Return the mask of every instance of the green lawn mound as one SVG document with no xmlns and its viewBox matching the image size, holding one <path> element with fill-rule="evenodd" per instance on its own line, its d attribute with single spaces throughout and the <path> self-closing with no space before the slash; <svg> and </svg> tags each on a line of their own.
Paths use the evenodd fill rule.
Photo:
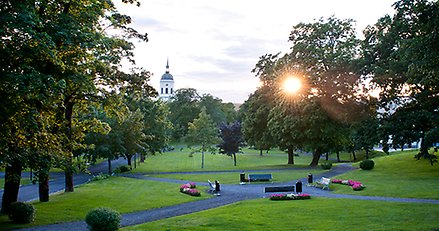
<svg viewBox="0 0 439 231">
<path fill-rule="evenodd" d="M 205 193 L 198 197 L 191 197 L 179 192 L 179 184 L 158 182 L 120 177 L 112 177 L 107 179 L 90 183 L 77 187 L 73 193 L 63 193 L 51 196 L 49 202 L 33 202 L 37 212 L 35 222 L 27 225 L 17 225 L 10 222 L 6 215 L 0 216 L 0 230 L 5 230 L 63 222 L 79 220 L 84 220 L 87 213 L 92 209 L 100 207 L 106 207 L 111 208 L 123 214 L 129 212 L 138 211 L 184 203 L 196 200 L 205 199 L 211 196 Z M 201 192 L 207 187 L 200 187 Z"/>
<path fill-rule="evenodd" d="M 361 191 L 353 191 L 350 188 L 335 184 L 331 184 L 330 187 L 336 193 L 375 196 L 414 198 L 439 199 L 439 162 L 431 166 L 429 161 L 423 159 L 417 160 L 413 157 L 418 151 L 407 151 L 403 152 L 392 153 L 391 155 L 377 158 L 374 159 L 375 163 L 373 170 L 358 170 L 349 172 L 332 178 L 333 179 L 350 179 L 362 182 L 367 188 Z"/>
<path fill-rule="evenodd" d="M 403 230 L 434 230 L 439 227 L 439 221 L 436 216 L 439 212 L 439 205 L 428 204 L 404 203 L 342 199 L 332 199 L 314 197 L 310 200 L 275 201 L 264 199 L 260 199 L 240 202 L 235 204 L 192 214 L 162 220 L 135 226 L 123 228 L 122 230 L 194 230 L 287 230 Z"/>
</svg>

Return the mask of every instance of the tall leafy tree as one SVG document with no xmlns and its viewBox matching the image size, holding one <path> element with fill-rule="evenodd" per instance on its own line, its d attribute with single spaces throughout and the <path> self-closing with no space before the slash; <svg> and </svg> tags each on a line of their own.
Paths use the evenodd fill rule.
<svg viewBox="0 0 439 231">
<path fill-rule="evenodd" d="M 421 138 L 421 147 L 417 158 L 424 157 L 428 158 L 433 162 L 434 156 L 428 153 L 429 147 L 439 140 L 438 126 L 439 120 L 439 49 L 437 45 L 439 41 L 438 27 L 439 23 L 439 5 L 438 1 L 417 0 L 413 1 L 405 0 L 400 0 L 393 5 L 396 11 L 393 16 L 387 15 L 379 19 L 376 24 L 367 28 L 364 33 L 365 38 L 362 44 L 362 73 L 372 77 L 372 81 L 380 90 L 380 106 L 386 110 L 382 116 L 385 121 L 394 125 L 388 132 L 395 140 L 395 145 L 401 145 Z"/>
<path fill-rule="evenodd" d="M 185 140 L 188 144 L 188 146 L 194 149 L 194 152 L 200 151 L 202 155 L 201 168 L 204 168 L 204 155 L 206 151 L 210 151 L 214 152 L 215 148 L 214 146 L 219 143 L 219 132 L 217 127 L 210 117 L 207 113 L 205 108 L 203 108 L 199 114 L 198 118 L 194 119 L 194 121 L 189 123 L 188 129 L 188 133 L 185 138 Z M 194 148 L 196 146 L 200 146 L 200 148 Z"/>
<path fill-rule="evenodd" d="M 6 150 L 16 150 L 12 152 L 3 152 L 1 158 L 15 171 L 10 171 L 16 174 L 25 163 L 23 158 L 17 158 L 17 152 L 37 154 L 42 153 L 49 154 L 60 153 L 65 155 L 66 183 L 66 191 L 73 191 L 73 174 L 72 159 L 74 150 L 80 146 L 75 138 L 84 136 L 75 136 L 74 131 L 81 124 L 76 124 L 75 111 L 83 107 L 87 102 L 100 99 L 109 88 L 115 89 L 123 82 L 131 83 L 132 76 L 119 71 L 121 60 L 125 58 L 132 61 L 133 44 L 127 39 L 136 38 L 146 41 L 146 36 L 128 27 L 132 19 L 128 16 L 118 13 L 111 1 L 80 1 L 0 1 L 2 31 L 0 29 L 1 45 L 0 50 L 1 56 L 0 69 L 2 77 L 0 92 L 7 100 L 3 101 L 1 108 L 9 108 L 2 119 L 6 122 L 5 126 L 13 130 L 6 129 L 1 138 Z M 55 150 L 59 147 L 48 147 L 50 151 L 38 152 L 31 152 L 32 144 L 53 144 L 38 136 L 20 136 L 20 134 L 47 134 L 53 134 L 52 140 L 57 144 L 62 144 L 61 152 Z M 17 180 L 13 182 L 13 187 L 5 186 L 6 204 L 16 199 Z M 105 32 L 107 28 L 117 29 L 120 33 L 110 35 Z M 50 118 L 49 126 L 33 126 Z M 29 116 L 20 116 L 21 110 L 27 108 Z M 16 145 L 9 142 L 14 140 L 23 140 L 22 145 Z M 21 129 L 16 131 L 11 127 L 19 124 Z M 45 115 L 44 120 L 37 120 L 41 115 Z M 25 131 L 29 128 L 35 131 Z M 123 1 L 132 3 L 137 1 Z"/>
<path fill-rule="evenodd" d="M 169 111 L 170 111 L 169 118 L 173 125 L 173 139 L 178 140 L 187 135 L 188 131 L 188 123 L 193 121 L 199 114 L 201 110 L 199 106 L 200 97 L 196 89 L 190 88 L 184 88 L 176 90 L 174 95 L 171 99 L 171 102 L 168 103 Z"/>
<path fill-rule="evenodd" d="M 139 102 L 140 106 L 139 108 L 142 112 L 144 120 L 143 122 L 144 126 L 143 131 L 146 137 L 146 152 L 141 154 L 150 154 L 154 155 L 155 153 L 160 152 L 169 145 L 170 139 L 171 138 L 172 124 L 168 119 L 169 112 L 168 109 L 164 103 L 160 101 L 153 101 L 149 99 L 145 98 Z"/>
<path fill-rule="evenodd" d="M 220 153 L 228 155 L 233 157 L 234 162 L 234 166 L 236 166 L 237 165 L 236 154 L 240 152 L 241 152 L 241 146 L 242 148 L 245 144 L 242 134 L 241 129 L 241 124 L 237 121 L 233 122 L 235 123 L 227 124 L 222 124 L 220 127 L 220 135 L 222 140 L 220 144 L 218 145 Z"/>
<path fill-rule="evenodd" d="M 243 135 L 245 139 L 247 144 L 253 146 L 260 151 L 261 156 L 264 150 L 268 150 L 274 146 L 275 144 L 273 137 L 270 132 L 268 126 L 269 114 L 272 109 L 274 102 L 273 103 L 274 97 L 272 97 L 272 90 L 267 86 L 262 86 L 253 93 L 240 109 L 240 113 L 242 114 L 242 125 Z"/>
<path fill-rule="evenodd" d="M 279 54 L 263 56 L 256 66 L 255 71 L 263 83 L 271 87 L 276 98 L 274 108 L 270 114 L 269 126 L 279 146 L 289 150 L 289 163 L 293 164 L 292 153 L 294 146 L 309 149 L 313 152 L 313 159 L 310 165 L 317 166 L 321 154 L 330 151 L 337 145 L 341 145 L 344 139 L 340 124 L 349 124 L 363 116 L 353 116 L 354 112 L 362 112 L 362 101 L 367 100 L 359 94 L 360 75 L 355 72 L 355 60 L 357 56 L 358 41 L 355 36 L 355 30 L 353 26 L 353 20 L 341 20 L 334 17 L 330 17 L 326 19 L 322 18 L 312 23 L 300 23 L 293 27 L 289 39 L 292 43 L 291 52 L 280 58 Z M 289 76 L 296 76 L 302 83 L 302 91 L 290 100 L 282 91 L 282 82 Z"/>
</svg>

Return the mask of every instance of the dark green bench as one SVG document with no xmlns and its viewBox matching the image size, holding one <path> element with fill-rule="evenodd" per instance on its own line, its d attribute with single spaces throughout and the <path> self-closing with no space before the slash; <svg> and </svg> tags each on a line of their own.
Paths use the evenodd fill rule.
<svg viewBox="0 0 439 231">
<path fill-rule="evenodd" d="M 265 187 L 265 193 L 270 192 L 294 192 L 295 188 L 295 186 L 271 186 L 269 187 Z"/>
<path fill-rule="evenodd" d="M 272 174 L 249 174 L 248 178 L 249 182 L 262 181 L 271 181 L 272 179 Z"/>
</svg>

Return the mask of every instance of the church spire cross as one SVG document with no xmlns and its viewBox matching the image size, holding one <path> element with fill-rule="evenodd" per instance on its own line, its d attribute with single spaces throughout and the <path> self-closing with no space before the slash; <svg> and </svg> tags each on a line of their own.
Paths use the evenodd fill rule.
<svg viewBox="0 0 439 231">
<path fill-rule="evenodd" d="M 169 59 L 167 59 L 166 69 L 166 73 L 169 73 Z"/>
</svg>

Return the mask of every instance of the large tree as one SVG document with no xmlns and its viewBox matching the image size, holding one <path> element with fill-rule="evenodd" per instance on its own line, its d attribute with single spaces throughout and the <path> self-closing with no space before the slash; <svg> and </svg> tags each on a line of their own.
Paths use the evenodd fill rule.
<svg viewBox="0 0 439 231">
<path fill-rule="evenodd" d="M 362 44 L 362 73 L 372 77 L 372 83 L 380 89 L 380 105 L 383 110 L 382 117 L 386 123 L 390 123 L 395 126 L 389 126 L 388 134 L 396 141 L 395 145 L 401 145 L 421 139 L 421 147 L 417 158 L 426 157 L 433 161 L 434 156 L 429 154 L 428 150 L 434 143 L 439 141 L 439 110 L 439 48 L 437 44 L 439 44 L 439 5 L 438 1 L 416 0 L 400 0 L 393 5 L 396 11 L 393 16 L 387 15 L 379 19 L 376 24 L 367 28 L 364 32 L 365 38 Z"/>
<path fill-rule="evenodd" d="M 75 111 L 83 107 L 87 102 L 100 99 L 106 93 L 100 93 L 112 88 L 116 90 L 121 82 L 130 82 L 132 78 L 119 79 L 130 76 L 119 71 L 121 59 L 126 58 L 132 61 L 133 44 L 128 39 L 135 38 L 146 41 L 146 36 L 128 27 L 131 17 L 118 13 L 111 1 L 88 1 L 84 0 L 72 1 L 7 1 L 0 1 L 0 22 L 1 26 L 0 67 L 1 75 L 0 92 L 5 100 L 2 100 L 1 107 L 7 112 L 2 115 L 2 125 L 6 126 L 2 132 L 1 139 L 2 151 L 1 159 L 7 164 L 8 172 L 18 175 L 25 162 L 24 154 L 65 154 L 66 191 L 73 191 L 73 173 L 72 160 L 74 149 L 80 146 L 75 138 Z M 6 205 L 15 199 L 19 184 L 8 173 L 6 182 L 15 182 L 5 187 Z M 30 151 L 37 144 L 62 144 L 61 150 L 55 151 L 58 147 L 49 147 L 43 152 Z M 120 31 L 110 35 L 105 31 L 108 27 Z M 48 136 L 39 136 L 39 134 L 51 133 L 50 142 L 46 140 Z M 45 127 L 37 124 L 48 120 Z M 142 76 L 146 79 L 150 76 Z"/>
<path fill-rule="evenodd" d="M 263 84 L 269 86 L 273 89 L 272 94 L 276 97 L 274 109 L 270 114 L 269 126 L 279 145 L 288 150 L 290 154 L 289 163 L 293 164 L 292 153 L 294 147 L 309 148 L 314 154 L 311 166 L 317 165 L 321 154 L 333 150 L 335 145 L 341 145 L 344 139 L 341 125 L 351 123 L 356 120 L 362 118 L 361 114 L 364 106 L 362 102 L 367 100 L 359 94 L 360 75 L 355 73 L 355 60 L 357 56 L 358 41 L 355 36 L 355 29 L 353 25 L 353 20 L 341 20 L 334 17 L 326 19 L 322 18 L 312 23 L 300 23 L 293 27 L 290 37 L 292 44 L 290 53 L 280 57 L 279 54 L 263 56 L 256 66 L 255 71 Z M 301 93 L 288 100 L 289 96 L 283 93 L 283 82 L 290 76 L 294 76 L 302 82 Z"/>
<path fill-rule="evenodd" d="M 199 114 L 201 110 L 199 106 L 200 97 L 196 89 L 190 88 L 176 89 L 175 94 L 171 97 L 171 101 L 168 103 L 169 111 L 170 111 L 169 118 L 173 125 L 173 133 L 172 135 L 174 140 L 178 140 L 187 135 L 188 131 L 188 123 L 193 121 Z"/>
<path fill-rule="evenodd" d="M 243 135 L 245 139 L 247 144 L 253 146 L 260 151 L 261 156 L 264 150 L 268 150 L 274 146 L 275 144 L 273 137 L 270 132 L 268 128 L 268 120 L 269 114 L 273 106 L 274 102 L 273 103 L 274 98 L 271 89 L 267 86 L 262 86 L 249 96 L 249 99 L 241 106 L 240 111 L 242 118 L 242 125 Z"/>
</svg>

